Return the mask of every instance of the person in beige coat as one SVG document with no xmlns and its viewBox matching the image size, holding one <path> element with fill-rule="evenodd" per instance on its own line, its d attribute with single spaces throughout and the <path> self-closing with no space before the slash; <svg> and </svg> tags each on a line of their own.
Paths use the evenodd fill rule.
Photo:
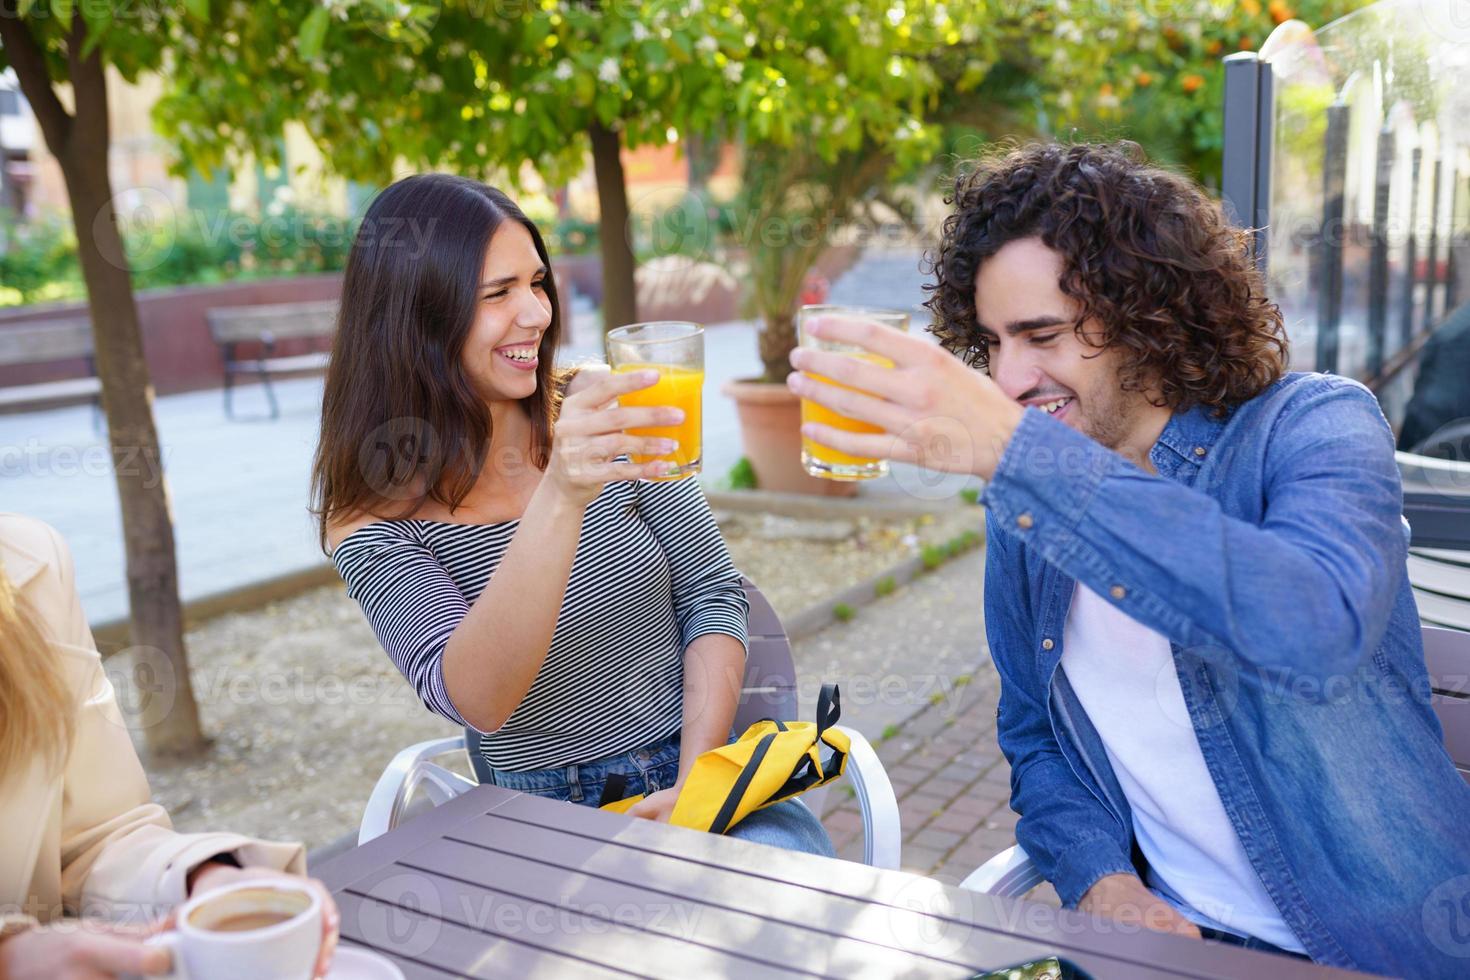
<svg viewBox="0 0 1470 980">
<path fill-rule="evenodd" d="M 147 780 L 82 611 L 69 551 L 57 532 L 41 521 L 0 512 L 0 980 L 24 977 L 112 977 L 124 972 L 153 976 L 168 970 L 168 953 L 142 941 L 174 907 L 190 896 L 239 881 L 305 873 L 304 851 L 300 844 L 271 843 L 225 832 L 186 834 L 175 832 L 164 809 L 151 801 Z M 335 946 L 338 912 L 328 893 L 316 883 L 327 903 L 325 936 L 317 973 L 323 975 Z"/>
</svg>

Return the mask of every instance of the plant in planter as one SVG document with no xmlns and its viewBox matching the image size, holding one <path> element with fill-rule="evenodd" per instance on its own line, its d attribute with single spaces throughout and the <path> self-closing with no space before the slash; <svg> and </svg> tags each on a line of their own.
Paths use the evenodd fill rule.
<svg viewBox="0 0 1470 980">
<path fill-rule="evenodd" d="M 727 389 L 740 407 L 746 451 L 762 488 L 827 493 L 855 493 L 856 485 L 809 478 L 799 468 L 799 409 L 783 385 L 796 339 L 794 318 L 806 279 L 850 219 L 875 202 L 893 203 L 887 190 L 943 162 L 944 135 L 989 138 L 990 134 L 1035 132 L 1068 113 L 1059 109 L 1106 72 L 1108 47 L 1083 30 L 1060 31 L 1055 5 L 1038 0 L 1023 0 L 1003 13 L 977 0 L 892 5 L 883 0 L 808 0 L 797 17 L 788 6 L 737 1 L 749 27 L 749 50 L 719 50 L 743 141 L 741 204 L 736 237 L 746 252 L 756 309 L 761 321 L 759 352 L 764 374 L 757 382 L 740 382 Z"/>
<path fill-rule="evenodd" d="M 885 153 L 844 153 L 829 161 L 814 153 L 770 144 L 754 144 L 745 149 L 740 201 L 755 309 L 761 321 L 759 351 L 763 369 L 762 377 L 730 383 L 723 391 L 736 402 L 747 454 L 761 489 L 850 497 L 858 491 L 857 483 L 817 479 L 806 474 L 800 465 L 799 402 L 783 384 L 790 370 L 789 355 L 797 344 L 795 314 L 801 304 L 825 301 L 828 282 L 814 270 L 826 254 L 837 267 L 856 258 L 856 249 L 830 250 L 837 231 L 854 216 L 879 180 L 887 174 L 892 158 Z"/>
</svg>

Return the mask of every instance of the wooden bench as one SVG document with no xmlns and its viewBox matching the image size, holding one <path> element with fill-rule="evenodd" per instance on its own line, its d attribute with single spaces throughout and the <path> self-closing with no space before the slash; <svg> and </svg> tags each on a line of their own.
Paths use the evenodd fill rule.
<svg viewBox="0 0 1470 980">
<path fill-rule="evenodd" d="M 213 340 L 220 345 L 224 368 L 224 403 L 227 417 L 233 419 L 233 390 L 236 379 L 241 376 L 258 379 L 264 387 L 272 420 L 279 417 L 279 407 L 271 382 L 272 377 L 325 371 L 329 358 L 326 352 L 279 356 L 274 354 L 277 341 L 290 338 L 326 337 L 334 333 L 338 302 L 332 300 L 208 309 L 206 317 Z M 253 345 L 256 349 L 255 356 L 240 356 L 239 345 Z"/>
<path fill-rule="evenodd" d="M 0 330 L 0 365 L 34 365 L 81 358 L 86 360 L 87 374 L 82 377 L 0 388 L 0 412 L 22 411 L 78 404 L 92 404 L 94 427 L 101 428 L 101 383 L 95 371 L 92 326 L 87 317 L 48 321 Z"/>
</svg>

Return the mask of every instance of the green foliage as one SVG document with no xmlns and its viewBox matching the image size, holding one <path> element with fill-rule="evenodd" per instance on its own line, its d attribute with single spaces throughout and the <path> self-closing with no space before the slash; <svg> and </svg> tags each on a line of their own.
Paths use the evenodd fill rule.
<svg viewBox="0 0 1470 980">
<path fill-rule="evenodd" d="M 155 288 L 340 271 L 344 265 L 354 230 L 351 222 L 340 218 L 291 209 L 261 218 L 224 212 L 180 211 L 171 220 L 123 226 L 122 233 L 136 288 Z M 20 226 L 0 225 L 0 263 L 0 280 L 15 293 L 0 293 L 0 305 L 82 297 L 85 293 L 80 274 L 75 240 L 68 223 L 36 222 Z"/>
<path fill-rule="evenodd" d="M 968 504 L 973 505 L 977 505 L 980 500 L 981 492 L 978 488 L 970 487 L 959 490 L 959 497 Z"/>
<path fill-rule="evenodd" d="M 925 571 L 933 571 L 942 565 L 949 558 L 945 547 L 937 545 L 929 545 L 922 548 L 920 556 Z"/>
<path fill-rule="evenodd" d="M 832 614 L 835 619 L 840 622 L 848 622 L 855 616 L 856 610 L 850 604 L 844 603 L 837 603 L 832 610 Z"/>
<path fill-rule="evenodd" d="M 891 576 L 885 576 L 877 581 L 874 587 L 875 595 L 880 598 L 890 595 L 896 590 L 897 584 L 895 578 Z"/>
<path fill-rule="evenodd" d="M 547 246 L 553 255 L 567 255 L 584 253 L 597 250 L 599 236 L 598 223 L 571 216 L 556 219 L 547 235 Z"/>
<path fill-rule="evenodd" d="M 735 490 L 752 490 L 757 488 L 756 476 L 752 465 L 747 457 L 741 457 L 730 469 L 727 479 L 730 489 Z"/>
<path fill-rule="evenodd" d="M 1058 93 L 1061 103 L 1076 116 L 1081 132 L 1089 136 L 1128 137 L 1141 143 L 1151 156 L 1180 164 L 1206 183 L 1218 186 L 1223 142 L 1223 57 L 1238 50 L 1258 50 L 1277 25 L 1288 19 L 1300 19 L 1315 29 L 1366 5 L 1370 0 L 1242 0 L 1228 4 L 1219 0 L 1184 0 L 1165 6 L 1142 4 L 1100 8 L 1105 16 L 1079 16 L 1061 19 L 1056 28 L 1071 37 L 1089 37 L 1106 56 L 1092 84 Z M 1399 58 L 1396 63 L 1411 65 L 1413 58 Z"/>
<path fill-rule="evenodd" d="M 899 726 L 895 724 L 889 724 L 884 729 L 880 737 L 880 742 L 890 740 L 898 736 L 900 732 Z"/>
<path fill-rule="evenodd" d="M 5 289 L 0 291 L 0 306 L 7 302 L 6 289 L 15 291 L 9 297 L 11 302 L 28 303 L 45 298 L 55 298 L 55 290 L 47 288 L 63 283 L 80 285 L 80 272 L 77 260 L 75 236 L 70 224 L 49 220 L 20 224 L 3 217 L 7 212 L 0 211 L 0 283 Z"/>
</svg>

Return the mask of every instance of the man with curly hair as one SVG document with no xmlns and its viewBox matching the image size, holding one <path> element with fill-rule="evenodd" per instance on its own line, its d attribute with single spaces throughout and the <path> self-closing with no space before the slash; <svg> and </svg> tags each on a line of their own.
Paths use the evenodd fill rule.
<svg viewBox="0 0 1470 980">
<path fill-rule="evenodd" d="M 1406 535 L 1392 433 L 1370 391 L 1346 378 L 1286 371 L 1287 340 L 1241 232 L 1194 183 L 1143 161 L 1134 147 L 1037 143 L 992 154 L 959 179 L 935 260 L 930 306 L 941 348 L 875 325 L 828 319 L 812 332 L 889 358 L 892 368 L 837 354 L 797 350 L 790 385 L 799 394 L 886 430 L 872 435 L 810 424 L 803 434 L 841 451 L 983 477 L 988 528 L 985 609 L 989 649 L 1002 679 L 997 735 L 1009 763 L 1018 840 L 1067 905 L 1168 930 L 1365 970 L 1421 976 L 1463 975 L 1470 953 L 1470 789 L 1453 768 L 1433 713 L 1416 609 L 1405 572 Z"/>
</svg>

